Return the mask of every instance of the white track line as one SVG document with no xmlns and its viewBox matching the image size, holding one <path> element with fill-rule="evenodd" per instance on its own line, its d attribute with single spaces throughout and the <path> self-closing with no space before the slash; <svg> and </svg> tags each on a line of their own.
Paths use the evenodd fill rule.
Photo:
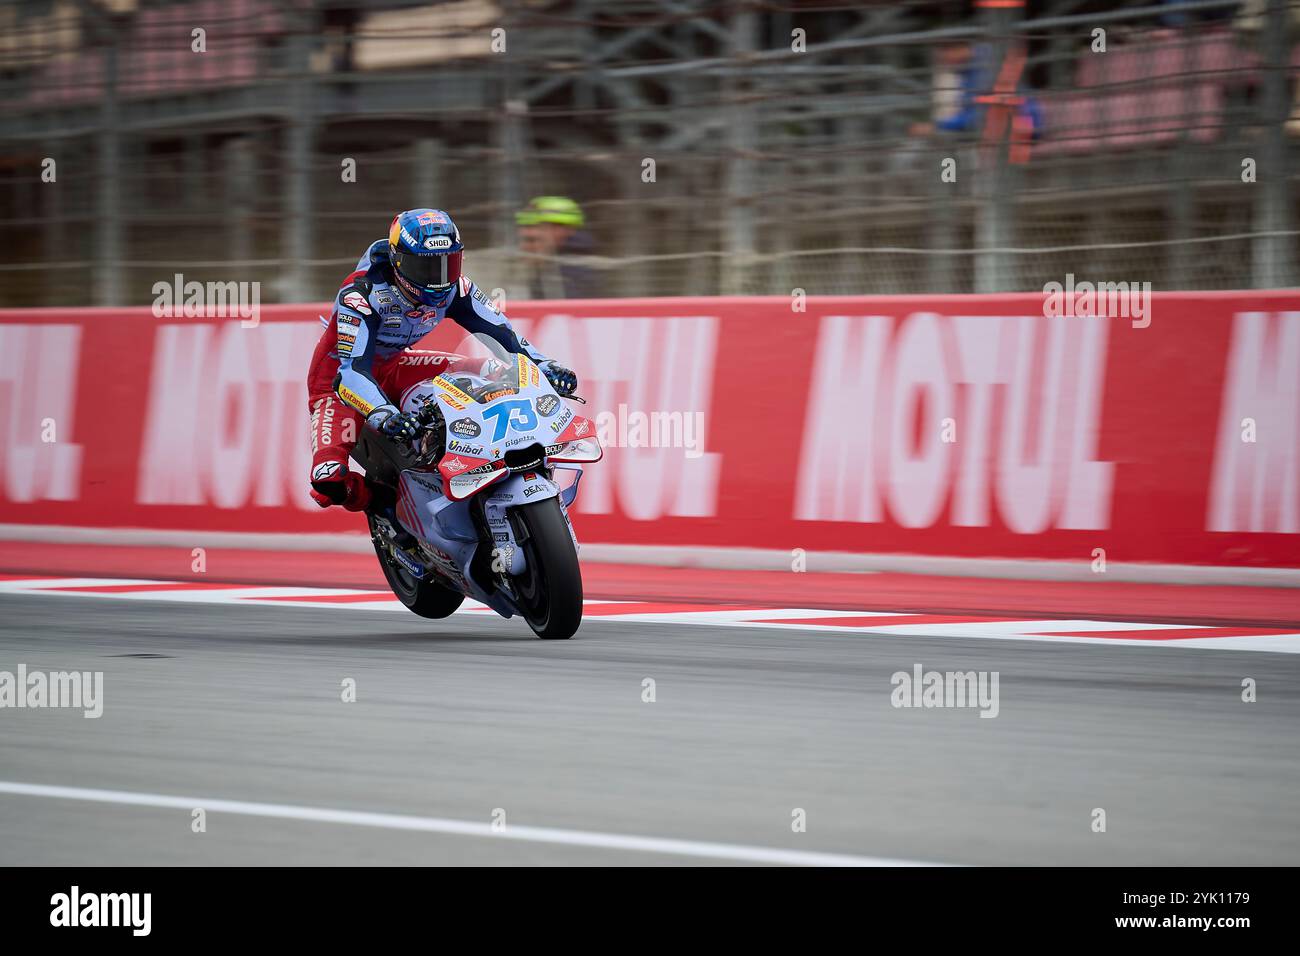
<svg viewBox="0 0 1300 956">
<path fill-rule="evenodd" d="M 941 865 L 917 861 L 662 838 L 528 826 L 509 825 L 499 830 L 486 823 L 439 818 L 156 794 L 0 781 L 0 792 L 14 795 L 193 811 L 198 808 L 217 813 L 369 827 L 521 841 L 757 863 L 815 866 L 918 866 Z"/>
<path fill-rule="evenodd" d="M 591 618 L 624 624 L 693 625 L 801 631 L 807 634 L 855 634 L 862 637 L 923 637 L 1086 644 L 1117 647 L 1208 649 L 1300 654 L 1300 632 L 1281 634 L 1250 634 L 1237 637 L 1198 637 L 1193 634 L 1166 640 L 1124 638 L 1126 631 L 1192 630 L 1213 625 L 1126 622 L 1077 619 L 972 620 L 958 623 L 896 623 L 872 626 L 871 619 L 912 616 L 893 612 L 822 609 L 762 608 L 735 610 L 701 609 L 688 611 L 636 611 L 636 607 L 660 602 L 629 602 L 588 599 L 585 604 L 626 604 L 626 612 Z M 392 594 L 354 589 L 249 585 L 209 589 L 124 592 L 69 591 L 58 588 L 104 585 L 176 584 L 181 582 L 84 578 L 0 580 L 0 593 L 212 605 L 309 608 L 410 613 Z M 496 612 L 477 602 L 468 599 L 453 616 L 490 617 Z M 373 596 L 373 600 L 333 602 L 312 601 L 313 596 Z M 1054 632 L 1089 632 L 1074 636 L 1056 636 Z M 846 618 L 854 623 L 821 623 Z"/>
<path fill-rule="evenodd" d="M 391 592 L 352 588 L 334 588 L 303 585 L 231 585 L 209 590 L 202 587 L 203 582 L 197 582 L 194 590 L 179 588 L 172 590 L 131 592 L 65 590 L 69 588 L 88 588 L 100 586 L 118 586 L 179 585 L 186 582 L 157 579 L 74 578 L 32 578 L 0 581 L 0 593 L 33 594 L 64 597 L 89 597 L 186 603 L 274 606 L 354 608 L 360 610 L 380 609 L 407 612 L 406 608 Z M 491 608 L 467 597 L 458 613 L 495 613 Z M 310 599 L 322 596 L 349 597 L 368 594 L 374 596 L 372 601 L 323 602 Z M 639 603 L 624 600 L 586 599 L 584 605 L 614 605 Z"/>
</svg>

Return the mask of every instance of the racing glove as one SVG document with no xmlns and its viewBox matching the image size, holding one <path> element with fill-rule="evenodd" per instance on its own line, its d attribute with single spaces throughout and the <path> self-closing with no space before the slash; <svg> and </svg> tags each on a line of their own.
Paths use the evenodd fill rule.
<svg viewBox="0 0 1300 956">
<path fill-rule="evenodd" d="M 577 375 L 571 370 L 549 359 L 539 363 L 539 367 L 557 393 L 562 396 L 568 396 L 576 392 L 578 385 Z"/>
<path fill-rule="evenodd" d="M 420 422 L 413 414 L 399 411 L 394 406 L 384 406 L 371 413 L 368 422 L 378 431 L 388 437 L 405 441 L 413 440 L 419 432 Z"/>
<path fill-rule="evenodd" d="M 320 508 L 327 508 L 333 505 L 341 505 L 345 510 L 355 512 L 364 511 L 370 503 L 371 493 L 362 476 L 348 471 L 339 471 L 337 466 L 331 470 L 328 466 L 336 463 L 327 463 L 314 469 L 310 495 Z"/>
</svg>

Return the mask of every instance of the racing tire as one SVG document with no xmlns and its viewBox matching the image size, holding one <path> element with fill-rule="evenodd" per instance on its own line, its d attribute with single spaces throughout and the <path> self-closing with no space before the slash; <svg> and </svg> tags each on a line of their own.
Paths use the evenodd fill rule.
<svg viewBox="0 0 1300 956">
<path fill-rule="evenodd" d="M 374 547 L 386 580 L 395 596 L 412 612 L 425 618 L 438 619 L 447 617 L 460 607 L 464 599 L 464 595 L 433 581 L 420 581 L 392 559 L 375 526 L 373 517 L 368 516 Z"/>
<path fill-rule="evenodd" d="M 537 636 L 543 639 L 568 639 L 576 632 L 581 622 L 583 609 L 583 590 L 576 548 L 565 516 L 557 497 L 524 504 L 511 509 L 511 513 L 522 526 L 525 533 L 517 536 L 522 543 L 526 564 L 525 573 L 511 578 L 522 614 Z"/>
</svg>

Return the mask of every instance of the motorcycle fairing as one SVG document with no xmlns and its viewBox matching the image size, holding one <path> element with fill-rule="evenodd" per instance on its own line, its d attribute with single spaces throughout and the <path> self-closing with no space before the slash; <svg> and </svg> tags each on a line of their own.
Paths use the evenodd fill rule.
<svg viewBox="0 0 1300 956">
<path fill-rule="evenodd" d="M 483 501 L 484 514 L 492 536 L 494 550 L 508 559 L 507 571 L 512 575 L 522 574 L 526 568 L 526 559 L 507 514 L 508 509 L 517 505 L 559 496 L 559 487 L 549 480 L 540 472 L 525 472 L 511 476 L 489 495 Z"/>
<path fill-rule="evenodd" d="M 416 536 L 428 563 L 444 574 L 470 597 L 487 605 L 507 619 L 519 612 L 508 596 L 497 589 L 488 594 L 470 574 L 470 567 L 479 546 L 479 536 L 470 511 L 471 503 L 467 500 L 454 500 L 442 495 L 440 479 L 435 473 L 413 469 L 402 472 L 399 485 L 397 515 L 399 522 L 406 531 Z"/>
<path fill-rule="evenodd" d="M 518 505 L 558 497 L 575 548 L 579 545 L 567 510 L 575 499 L 582 468 L 561 461 L 588 463 L 603 457 L 594 423 L 566 406 L 534 363 L 520 354 L 486 382 L 460 385 L 441 375 L 408 388 L 401 401 L 402 410 L 415 411 L 432 397 L 441 409 L 446 445 L 435 469 L 407 469 L 399 477 L 397 522 L 418 540 L 426 563 L 472 599 L 482 602 L 508 619 L 520 611 L 507 587 L 500 587 L 483 572 L 482 548 L 499 549 L 511 577 L 527 571 L 527 558 L 517 539 L 509 511 Z M 512 450 L 535 445 L 540 447 L 535 459 L 507 466 L 505 458 Z M 470 571 L 476 564 L 490 591 L 485 591 Z M 486 523 L 488 540 L 482 540 L 480 529 Z"/>
</svg>

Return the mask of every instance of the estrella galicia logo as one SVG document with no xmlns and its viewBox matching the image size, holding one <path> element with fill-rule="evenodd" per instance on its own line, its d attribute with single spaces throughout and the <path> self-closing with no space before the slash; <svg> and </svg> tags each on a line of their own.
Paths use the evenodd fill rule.
<svg viewBox="0 0 1300 956">
<path fill-rule="evenodd" d="M 553 395 L 547 394 L 538 399 L 536 403 L 536 407 L 539 414 L 543 417 L 549 417 L 554 415 L 560 404 L 559 399 Z"/>
<path fill-rule="evenodd" d="M 478 423 L 471 419 L 466 418 L 462 418 L 451 423 L 449 427 L 451 432 L 461 437 L 471 438 L 478 437 L 481 432 L 481 428 Z"/>
</svg>

